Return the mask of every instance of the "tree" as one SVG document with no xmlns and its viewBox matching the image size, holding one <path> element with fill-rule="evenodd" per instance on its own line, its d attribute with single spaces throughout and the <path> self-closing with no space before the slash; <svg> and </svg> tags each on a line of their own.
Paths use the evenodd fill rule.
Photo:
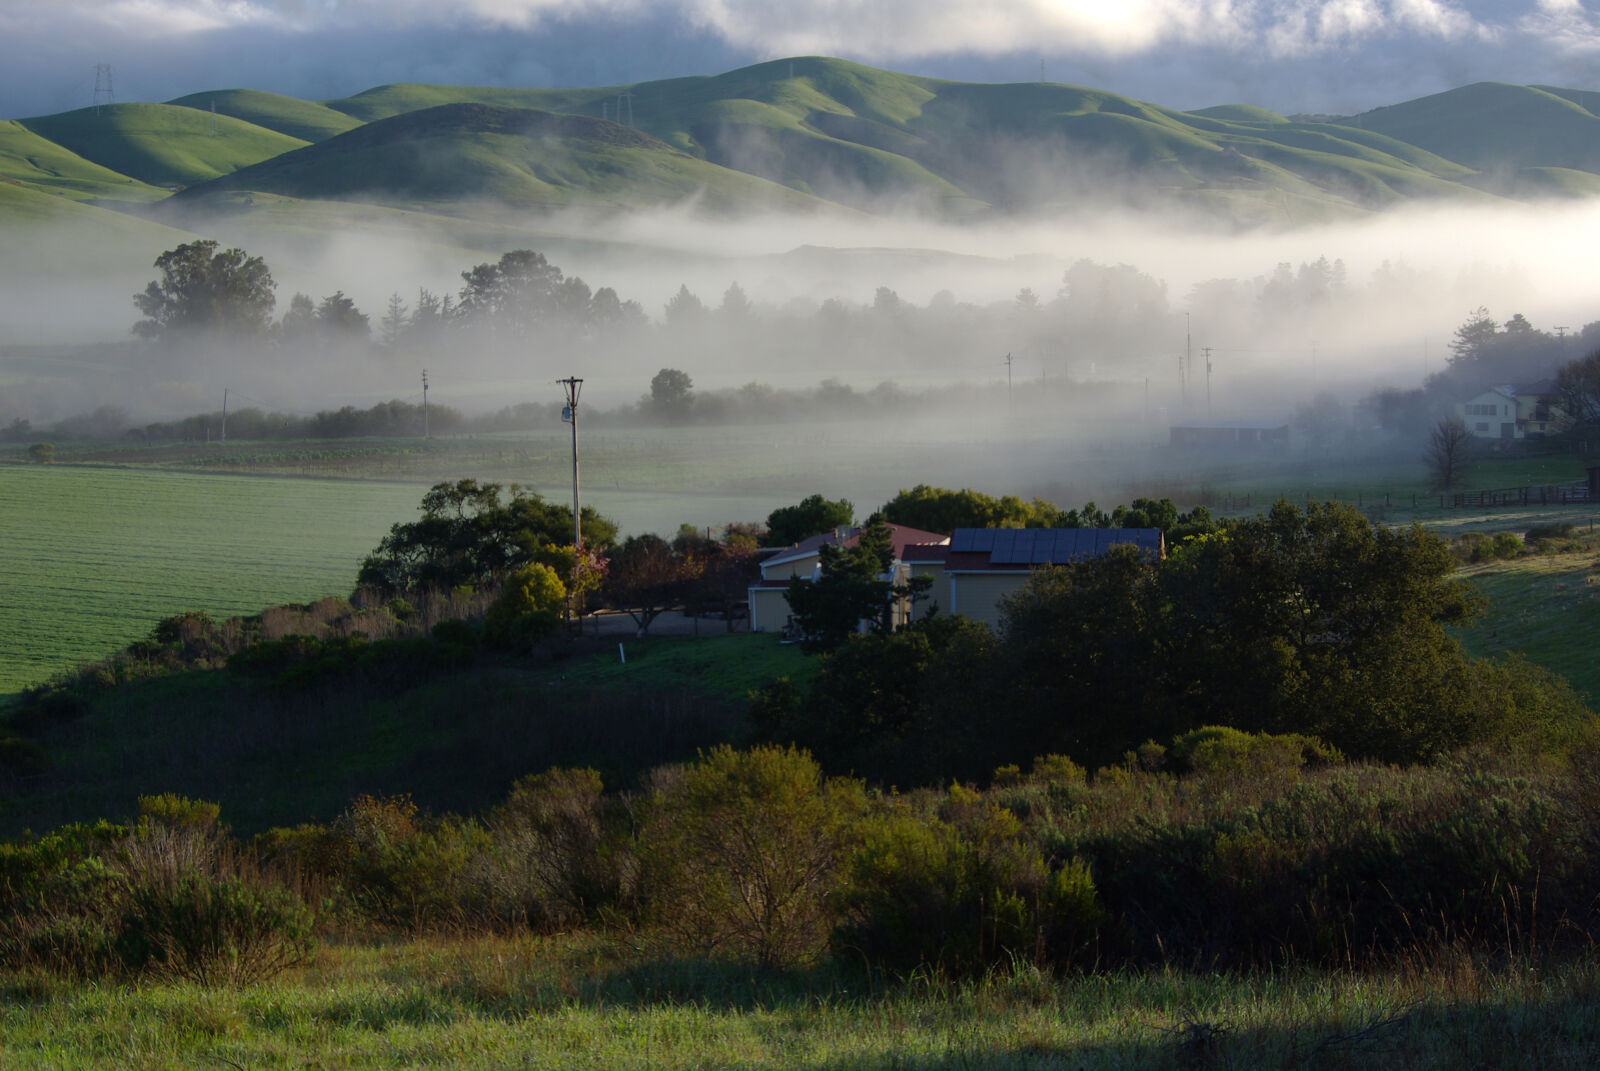
<svg viewBox="0 0 1600 1071">
<path fill-rule="evenodd" d="M 365 341 L 370 335 L 370 325 L 368 317 L 357 308 L 352 300 L 340 290 L 324 298 L 317 308 L 316 319 L 318 327 L 327 335 Z"/>
<path fill-rule="evenodd" d="M 1162 604 L 1169 609 L 1161 667 L 1169 700 L 1182 704 L 1185 727 L 1218 724 L 1249 731 L 1314 733 L 1351 756 L 1416 762 L 1470 741 L 1480 710 L 1466 679 L 1467 659 L 1445 626 L 1465 623 L 1482 602 L 1455 574 L 1456 563 L 1445 540 L 1415 525 L 1400 530 L 1372 524 L 1354 507 L 1333 502 L 1300 508 L 1280 500 L 1267 514 L 1229 524 L 1222 532 L 1180 546 L 1160 567 Z"/>
<path fill-rule="evenodd" d="M 134 325 L 133 332 L 146 339 L 168 338 L 195 331 L 247 336 L 265 333 L 275 301 L 274 290 L 276 285 L 265 262 L 235 247 L 219 252 L 217 241 L 206 239 L 180 245 L 157 258 L 154 265 L 162 275 L 132 299 L 145 318 Z"/>
<path fill-rule="evenodd" d="M 530 641 L 552 635 L 557 631 L 567 596 L 567 589 L 553 568 L 538 562 L 532 562 L 512 572 L 501 594 L 491 606 L 485 618 L 485 635 L 493 643 L 509 647 L 526 646 Z"/>
<path fill-rule="evenodd" d="M 678 369 L 661 368 L 652 379 L 650 385 L 649 406 L 658 417 L 671 421 L 680 421 L 687 418 L 694 402 L 692 380 L 688 374 Z"/>
<path fill-rule="evenodd" d="M 461 274 L 464 281 L 456 314 L 465 323 L 485 327 L 511 338 L 519 338 L 531 332 L 553 313 L 556 307 L 556 290 L 564 278 L 561 270 L 548 262 L 542 254 L 521 248 L 507 252 L 495 264 L 483 263 Z"/>
<path fill-rule="evenodd" d="M 946 534 L 953 533 L 957 528 L 1020 527 L 1038 526 L 1041 520 L 1035 509 L 1015 496 L 1008 495 L 998 499 L 969 489 L 956 491 L 919 484 L 909 490 L 902 490 L 881 508 L 884 518 L 891 523 Z"/>
<path fill-rule="evenodd" d="M 824 499 L 821 494 L 812 494 L 794 506 L 781 507 L 771 512 L 767 518 L 768 546 L 786 546 L 810 537 L 853 524 L 854 507 L 847 499 L 832 501 Z"/>
<path fill-rule="evenodd" d="M 858 534 L 851 544 L 827 544 L 819 548 L 821 575 L 814 580 L 791 577 L 786 596 L 805 649 L 812 652 L 835 650 L 866 621 L 874 634 L 893 631 L 892 615 L 895 604 L 904 598 L 914 602 L 925 596 L 933 581 L 925 576 L 902 583 L 894 582 L 892 533 L 883 520 L 874 518 Z"/>
<path fill-rule="evenodd" d="M 745 323 L 750 317 L 754 308 L 752 303 L 744 290 L 737 281 L 733 281 L 724 293 L 717 314 L 725 320 L 734 323 Z"/>
<path fill-rule="evenodd" d="M 1571 427 L 1588 428 L 1600 423 L 1600 349 L 1585 358 L 1568 363 L 1557 373 L 1555 390 L 1564 422 Z"/>
<path fill-rule="evenodd" d="M 1460 484 L 1472 443 L 1472 436 L 1460 417 L 1452 416 L 1439 421 L 1432 429 L 1423 455 L 1429 474 L 1431 485 L 1438 490 L 1448 491 Z"/>
<path fill-rule="evenodd" d="M 676 554 L 671 545 L 656 535 L 648 533 L 630 537 L 610 554 L 603 595 L 608 605 L 628 613 L 636 624 L 638 638 L 646 638 L 651 624 L 661 613 L 681 603 L 692 594 L 700 572 L 700 565 L 694 557 Z"/>
<path fill-rule="evenodd" d="M 388 300 L 385 313 L 380 322 L 380 344 L 387 349 L 393 350 L 399 345 L 408 328 L 409 322 L 407 305 L 399 293 L 395 291 Z"/>
<path fill-rule="evenodd" d="M 500 484 L 465 480 L 435 484 L 422 498 L 420 520 L 394 526 L 360 568 L 358 583 L 394 593 L 423 589 L 449 589 L 465 585 L 482 586 L 533 560 L 543 546 L 569 543 L 574 526 L 570 507 L 547 503 L 538 495 L 511 484 L 509 499 L 502 499 Z M 606 548 L 615 540 L 615 524 L 585 508 L 582 517 L 586 544 Z"/>
<path fill-rule="evenodd" d="M 280 338 L 286 343 L 302 344 L 311 338 L 316 329 L 316 310 L 314 302 L 309 295 L 297 292 L 291 298 L 289 306 L 280 322 L 279 329 Z"/>
<path fill-rule="evenodd" d="M 666 325 L 671 328 L 687 328 L 697 325 L 705 320 L 708 311 L 702 301 L 687 288 L 686 284 L 681 284 L 679 290 L 664 307 Z"/>
</svg>

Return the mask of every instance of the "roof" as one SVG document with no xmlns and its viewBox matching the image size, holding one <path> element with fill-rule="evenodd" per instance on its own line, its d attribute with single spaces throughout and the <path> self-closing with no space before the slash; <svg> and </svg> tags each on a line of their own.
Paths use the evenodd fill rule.
<svg viewBox="0 0 1600 1071">
<path fill-rule="evenodd" d="M 1517 396 L 1538 395 L 1552 395 L 1557 393 L 1557 387 L 1556 380 L 1551 377 L 1540 380 L 1517 385 L 1511 388 L 1512 392 Z"/>
<path fill-rule="evenodd" d="M 1104 555 L 1113 546 L 1130 544 L 1151 557 L 1159 557 L 1164 546 L 1162 530 L 1155 528 L 975 529 L 963 527 L 952 535 L 946 572 L 981 571 L 1021 572 L 1043 565 L 1066 564 Z"/>
<path fill-rule="evenodd" d="M 859 543 L 859 537 L 864 528 L 856 527 L 813 536 L 792 545 L 762 563 L 763 568 L 815 555 L 823 545 L 853 546 Z M 896 560 L 902 560 L 907 547 L 915 545 L 949 543 L 949 536 L 889 523 L 893 553 Z"/>
</svg>

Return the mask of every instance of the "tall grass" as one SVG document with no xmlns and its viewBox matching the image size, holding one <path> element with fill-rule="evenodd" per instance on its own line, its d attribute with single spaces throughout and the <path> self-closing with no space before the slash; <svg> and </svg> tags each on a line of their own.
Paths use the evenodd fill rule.
<svg viewBox="0 0 1600 1071">
<path fill-rule="evenodd" d="M 9 1069 L 325 1066 L 364 1068 L 429 1065 L 468 1069 L 505 1067 L 831 1069 L 880 1068 L 1325 1068 L 1591 1067 L 1600 1049 L 1600 1026 L 1591 1012 L 1600 972 L 1593 960 L 1563 966 L 1525 960 L 1492 968 L 1447 950 L 1383 973 L 1289 971 L 1242 976 L 1158 971 L 1055 977 L 1024 965 L 960 983 L 927 974 L 876 988 L 842 973 L 752 974 L 745 970 L 681 962 L 629 967 L 627 949 L 592 937 L 422 940 L 382 946 L 333 948 L 276 983 L 234 991 L 210 991 L 179 983 L 87 988 L 14 973 L 0 979 L 0 1064 Z"/>
</svg>

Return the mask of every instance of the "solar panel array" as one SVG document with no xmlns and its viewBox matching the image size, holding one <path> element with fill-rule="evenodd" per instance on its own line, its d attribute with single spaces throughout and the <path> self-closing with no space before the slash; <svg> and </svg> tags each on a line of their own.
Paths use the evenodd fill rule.
<svg viewBox="0 0 1600 1071">
<path fill-rule="evenodd" d="M 1152 555 L 1159 553 L 1161 534 L 1160 529 L 987 529 L 961 528 L 952 535 L 950 547 L 952 553 L 988 553 L 991 565 L 1031 565 L 1058 564 L 1102 555 L 1113 545 L 1131 544 Z"/>
</svg>

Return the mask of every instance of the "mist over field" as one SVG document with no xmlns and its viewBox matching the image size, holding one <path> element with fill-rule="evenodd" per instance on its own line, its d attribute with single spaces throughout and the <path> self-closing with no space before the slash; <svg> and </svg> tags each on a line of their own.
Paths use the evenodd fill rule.
<svg viewBox="0 0 1600 1071">
<path fill-rule="evenodd" d="M 186 215 L 179 226 L 142 222 L 94 242 L 81 228 L 33 224 L 0 248 L 0 420 L 27 419 L 37 425 L 105 405 L 121 406 L 135 423 L 216 408 L 225 387 L 263 407 L 299 413 L 420 395 L 420 371 L 429 369 L 436 401 L 478 414 L 525 401 L 556 401 L 555 378 L 583 375 L 588 404 L 606 410 L 638 402 L 662 367 L 685 371 L 699 397 L 755 384 L 811 392 L 827 380 L 862 393 L 886 383 L 913 393 L 958 386 L 1053 385 L 1051 409 L 1071 413 L 1074 384 L 1122 385 L 1115 416 L 1281 419 L 1325 390 L 1348 401 L 1381 386 L 1412 388 L 1443 367 L 1451 332 L 1481 305 L 1500 321 L 1521 312 L 1539 329 L 1576 332 L 1600 314 L 1584 271 L 1600 215 L 1591 202 L 1531 205 L 1412 206 L 1326 224 L 1228 228 L 1192 213 L 1117 210 L 1086 216 L 936 222 L 909 212 L 876 219 L 844 212 L 711 218 L 691 205 L 601 218 L 471 210 L 471 224 L 449 228 L 391 211 L 322 226 L 255 223 L 247 214 Z M 264 258 L 276 281 L 275 321 L 298 292 L 317 300 L 342 291 L 371 322 L 372 344 L 278 343 L 166 347 L 133 340 L 134 295 L 155 277 L 154 257 L 197 234 Z M 421 292 L 458 300 L 464 273 L 513 249 L 536 249 L 565 274 L 638 305 L 629 327 L 608 333 L 556 325 L 517 335 L 458 335 L 380 345 L 391 297 L 414 313 Z M 1100 418 L 1109 418 L 1103 389 L 1084 395 Z M 726 306 L 734 283 L 749 300 L 746 310 Z M 683 287 L 696 301 L 668 312 Z M 881 406 L 881 420 L 904 415 L 907 407 Z M 1209 347 L 1212 370 L 1208 408 L 1204 354 Z"/>
</svg>

